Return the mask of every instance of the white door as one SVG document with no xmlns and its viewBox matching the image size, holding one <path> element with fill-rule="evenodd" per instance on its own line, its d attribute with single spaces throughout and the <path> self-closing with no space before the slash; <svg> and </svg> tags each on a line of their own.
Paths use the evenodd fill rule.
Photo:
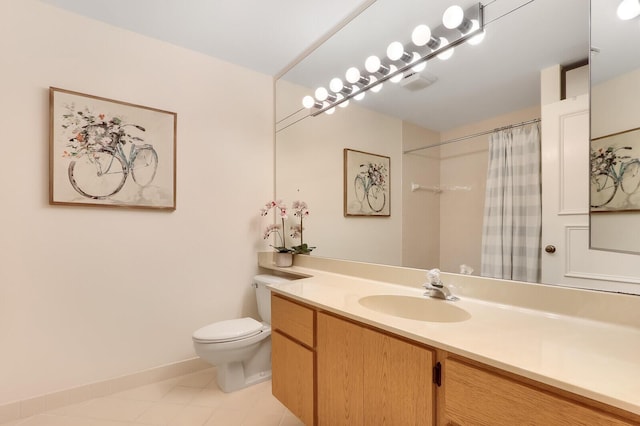
<svg viewBox="0 0 640 426">
<path fill-rule="evenodd" d="M 589 249 L 589 109 L 588 94 L 542 106 L 542 123 L 542 221 L 542 282 L 548 284 L 559 284 L 568 286 L 640 294 L 640 256 L 602 251 Z"/>
</svg>

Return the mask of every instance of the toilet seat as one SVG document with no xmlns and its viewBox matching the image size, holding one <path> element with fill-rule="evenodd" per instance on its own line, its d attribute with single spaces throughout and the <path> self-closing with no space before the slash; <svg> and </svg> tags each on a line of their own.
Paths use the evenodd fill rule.
<svg viewBox="0 0 640 426">
<path fill-rule="evenodd" d="M 263 331 L 263 324 L 255 319 L 247 317 L 238 319 L 228 320 L 218 322 L 208 325 L 197 330 L 193 334 L 193 340 L 202 343 L 217 343 L 230 342 L 248 338 L 257 335 Z"/>
</svg>

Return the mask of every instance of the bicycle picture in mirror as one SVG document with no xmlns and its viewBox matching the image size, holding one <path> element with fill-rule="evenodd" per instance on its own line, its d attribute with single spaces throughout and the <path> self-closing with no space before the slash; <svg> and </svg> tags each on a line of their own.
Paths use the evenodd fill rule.
<svg viewBox="0 0 640 426">
<path fill-rule="evenodd" d="M 349 149 L 344 149 L 344 216 L 390 216 L 390 157 Z"/>
<path fill-rule="evenodd" d="M 50 92 L 50 204 L 131 207 L 175 210 L 175 144 L 176 114 L 156 109 L 51 87 Z"/>
<path fill-rule="evenodd" d="M 634 129 L 627 131 L 593 139 L 591 143 L 590 164 L 590 204 L 592 212 L 640 210 L 640 129 Z"/>
</svg>

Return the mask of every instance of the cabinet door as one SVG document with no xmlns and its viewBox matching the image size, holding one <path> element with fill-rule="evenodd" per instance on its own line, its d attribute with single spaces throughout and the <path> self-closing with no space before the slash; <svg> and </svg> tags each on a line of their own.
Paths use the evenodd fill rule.
<svg viewBox="0 0 640 426">
<path fill-rule="evenodd" d="M 364 329 L 364 425 L 430 425 L 434 423 L 433 393 L 435 388 L 432 382 L 433 352 L 429 350 L 369 329 Z"/>
<path fill-rule="evenodd" d="M 364 390 L 363 371 L 363 328 L 343 320 L 318 312 L 317 319 L 317 393 L 318 426 L 352 426 L 363 425 L 363 394 Z"/>
<path fill-rule="evenodd" d="M 275 330 L 272 334 L 272 394 L 306 425 L 314 425 L 314 419 L 313 352 L 309 349 L 297 343 Z"/>
<path fill-rule="evenodd" d="M 628 425 L 632 424 L 607 413 L 549 393 L 519 382 L 453 359 L 447 359 L 444 371 L 445 415 L 447 424 L 499 426 L 525 425 Z"/>
<path fill-rule="evenodd" d="M 434 354 L 429 350 L 390 336 L 319 312 L 317 319 L 317 339 L 318 425 L 361 425 L 390 426 L 431 425 L 434 421 L 433 387 L 431 376 Z"/>
</svg>

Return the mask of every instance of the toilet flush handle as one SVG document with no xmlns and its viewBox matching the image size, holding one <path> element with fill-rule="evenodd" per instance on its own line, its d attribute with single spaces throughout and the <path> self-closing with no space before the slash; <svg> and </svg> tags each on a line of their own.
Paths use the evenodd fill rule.
<svg viewBox="0 0 640 426">
<path fill-rule="evenodd" d="M 255 282 L 254 282 L 250 285 L 254 288 L 258 288 L 258 284 Z"/>
</svg>

